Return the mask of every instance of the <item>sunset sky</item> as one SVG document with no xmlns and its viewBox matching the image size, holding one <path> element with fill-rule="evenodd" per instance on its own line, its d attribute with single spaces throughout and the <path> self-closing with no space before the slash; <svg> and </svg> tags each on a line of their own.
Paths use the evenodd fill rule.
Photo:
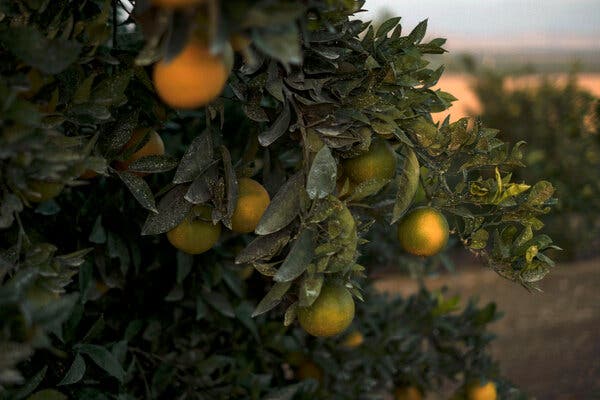
<svg viewBox="0 0 600 400">
<path fill-rule="evenodd" d="M 421 20 L 429 18 L 429 36 L 441 36 L 448 39 L 448 48 L 455 49 L 475 48 L 490 49 L 549 49 L 600 50 L 600 0 L 453 0 L 449 1 L 435 0 L 367 0 L 364 8 L 370 11 L 359 17 L 364 20 L 374 19 L 386 10 L 391 14 L 403 17 L 402 22 L 405 29 L 411 29 Z"/>
</svg>

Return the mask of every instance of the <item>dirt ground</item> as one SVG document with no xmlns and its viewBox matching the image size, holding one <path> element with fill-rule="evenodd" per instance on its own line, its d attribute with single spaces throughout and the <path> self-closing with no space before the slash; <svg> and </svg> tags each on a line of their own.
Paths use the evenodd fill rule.
<svg viewBox="0 0 600 400">
<path fill-rule="evenodd" d="M 495 301 L 505 317 L 491 326 L 498 337 L 491 348 L 495 358 L 499 360 L 503 375 L 539 400 L 583 400 L 600 399 L 600 287 L 600 258 L 592 260 L 557 265 L 554 270 L 541 284 L 544 293 L 530 293 L 521 287 L 498 276 L 492 271 L 483 267 L 468 267 L 454 274 L 427 279 L 425 283 L 429 290 L 448 286 L 451 293 L 458 293 L 464 298 L 477 295 L 482 302 Z M 406 294 L 414 293 L 418 288 L 415 280 L 400 276 L 387 276 L 376 284 L 383 291 Z"/>
</svg>

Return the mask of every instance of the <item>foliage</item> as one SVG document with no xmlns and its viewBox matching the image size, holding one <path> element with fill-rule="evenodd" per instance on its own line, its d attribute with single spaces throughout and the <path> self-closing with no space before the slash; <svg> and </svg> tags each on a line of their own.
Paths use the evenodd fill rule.
<svg viewBox="0 0 600 400">
<path fill-rule="evenodd" d="M 434 126 L 428 113 L 446 109 L 454 98 L 448 93 L 432 90 L 444 69 L 429 69 L 423 55 L 444 53 L 442 38 L 424 42 L 426 20 L 404 36 L 397 17 L 377 27 L 349 18 L 362 5 L 348 0 L 308 0 L 301 2 L 206 1 L 196 7 L 173 9 L 155 7 L 146 1 L 136 1 L 133 12 L 126 2 L 24 0 L 13 2 L 0 1 L 0 116 L 1 120 L 0 153 L 0 249 L 0 381 L 6 398 L 25 398 L 36 389 L 57 388 L 75 398 L 284 398 L 347 393 L 375 399 L 379 393 L 349 386 L 370 379 L 380 388 L 411 381 L 430 391 L 461 373 L 497 378 L 483 349 L 488 340 L 483 328 L 495 315 L 493 309 L 468 306 L 462 315 L 450 315 L 426 292 L 408 300 L 384 301 L 367 288 L 365 267 L 356 262 L 370 227 L 398 221 L 408 210 L 420 184 L 429 203 L 446 214 L 452 231 L 468 249 L 485 257 L 498 273 L 529 288 L 549 271 L 554 262 L 544 253 L 554 246 L 537 219 L 554 205 L 553 186 L 544 180 L 530 185 L 513 182 L 509 170 L 522 164 L 521 144 L 511 147 L 497 138 L 498 131 L 461 121 Z M 150 77 L 151 63 L 175 58 L 192 36 L 209 44 L 215 55 L 223 52 L 231 35 L 242 35 L 252 44 L 235 56 L 234 67 L 223 95 L 202 110 L 171 110 L 157 98 Z M 261 181 L 272 199 L 253 235 L 224 230 L 215 248 L 195 257 L 175 250 L 164 235 L 185 219 L 198 204 L 211 208 L 209 219 L 229 229 L 238 198 L 238 179 L 251 176 Z M 335 343 L 310 339 L 294 324 L 297 309 L 314 303 L 324 282 L 343 283 L 360 303 L 356 320 L 368 339 L 359 363 L 331 347 Z M 374 179 L 361 183 L 341 196 L 336 184 L 339 163 L 366 151 L 376 136 L 386 140 L 398 157 L 394 179 Z M 326 386 L 295 382 L 285 370 L 285 353 L 303 348 L 325 368 Z M 152 128 L 162 135 L 167 153 L 126 161 L 150 139 L 148 135 L 134 146 L 126 146 L 136 128 Z M 65 186 L 58 196 L 36 204 L 30 201 L 39 181 Z"/>
<path fill-rule="evenodd" d="M 572 73 L 564 87 L 556 85 L 550 77 L 543 78 L 539 86 L 518 88 L 509 91 L 506 87 L 507 77 L 484 71 L 480 73 L 475 89 L 483 105 L 482 120 L 501 129 L 503 138 L 512 141 L 527 140 L 529 150 L 526 160 L 529 168 L 515 171 L 517 179 L 533 180 L 544 177 L 552 181 L 560 195 L 560 200 L 552 212 L 542 219 L 547 226 L 548 233 L 558 238 L 565 248 L 565 257 L 579 257 L 593 255 L 599 247 L 600 223 L 600 102 L 592 94 L 578 87 L 576 74 Z"/>
</svg>

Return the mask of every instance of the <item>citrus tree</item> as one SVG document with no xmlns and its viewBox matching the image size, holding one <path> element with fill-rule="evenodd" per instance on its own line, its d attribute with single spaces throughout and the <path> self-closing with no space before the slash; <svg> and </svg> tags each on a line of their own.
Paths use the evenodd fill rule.
<svg viewBox="0 0 600 400">
<path fill-rule="evenodd" d="M 508 91 L 505 84 L 507 77 L 488 71 L 482 70 L 477 73 L 478 79 L 475 88 L 483 107 L 481 118 L 485 122 L 501 128 L 504 137 L 510 140 L 526 140 L 529 148 L 527 159 L 528 168 L 516 172 L 521 179 L 534 179 L 542 176 L 551 178 L 557 189 L 560 199 L 553 212 L 543 217 L 548 232 L 559 239 L 565 251 L 561 256 L 575 258 L 597 255 L 600 221 L 598 217 L 600 209 L 600 108 L 598 98 L 577 85 L 578 76 L 575 72 L 571 73 L 565 85 L 557 85 L 550 77 L 543 77 L 536 88 L 517 88 Z"/>
<path fill-rule="evenodd" d="M 521 143 L 511 146 L 497 138 L 498 131 L 462 120 L 434 125 L 430 114 L 450 107 L 453 95 L 433 89 L 444 69 L 430 69 L 424 55 L 444 53 L 444 39 L 425 40 L 426 20 L 404 34 L 399 18 L 389 19 L 376 28 L 353 17 L 363 3 L 345 0 L 267 1 L 68 1 L 24 0 L 0 3 L 1 143 L 0 384 L 4 398 L 122 398 L 249 398 L 253 399 L 328 398 L 417 398 L 453 382 L 457 398 L 482 399 L 520 395 L 502 379 L 485 349 L 491 338 L 485 326 L 498 317 L 494 305 L 459 307 L 459 299 L 423 291 L 407 299 L 382 297 L 369 286 L 368 272 L 373 263 L 360 253 L 374 227 L 394 238 L 393 245 L 419 263 L 442 253 L 452 243 L 466 247 L 504 277 L 533 290 L 554 264 L 545 252 L 555 247 L 538 218 L 555 203 L 552 184 L 513 182 L 510 170 L 522 165 Z"/>
</svg>

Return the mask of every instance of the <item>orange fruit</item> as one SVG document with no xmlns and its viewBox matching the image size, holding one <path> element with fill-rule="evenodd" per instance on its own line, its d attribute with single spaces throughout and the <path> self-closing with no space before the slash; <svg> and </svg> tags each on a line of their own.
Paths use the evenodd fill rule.
<svg viewBox="0 0 600 400">
<path fill-rule="evenodd" d="M 343 174 L 356 184 L 375 179 L 390 179 L 394 177 L 396 165 L 396 156 L 394 151 L 388 143 L 384 140 L 376 138 L 372 142 L 368 151 L 356 157 L 344 160 L 342 163 Z"/>
<path fill-rule="evenodd" d="M 228 78 L 228 72 L 222 57 L 211 54 L 208 48 L 193 39 L 172 61 L 160 61 L 155 65 L 153 73 L 154 86 L 158 94 L 165 103 L 174 108 L 190 109 L 206 105 L 218 97 L 222 91 Z"/>
<path fill-rule="evenodd" d="M 349 349 L 356 348 L 361 345 L 364 341 L 364 337 L 362 333 L 361 332 L 356 330 L 348 334 L 341 344 L 344 347 Z"/>
<path fill-rule="evenodd" d="M 480 382 L 475 382 L 468 385 L 467 390 L 467 400 L 496 400 L 498 397 L 496 386 L 494 382 L 489 381 L 484 383 Z"/>
<path fill-rule="evenodd" d="M 253 232 L 256 228 L 263 214 L 270 203 L 270 198 L 268 193 L 260 183 L 252 179 L 243 177 L 238 180 L 238 198 L 236 206 L 231 219 L 231 227 L 232 231 L 240 233 L 246 233 Z"/>
<path fill-rule="evenodd" d="M 59 182 L 55 182 L 32 179 L 27 182 L 28 187 L 30 191 L 24 194 L 26 199 L 31 202 L 38 203 L 44 202 L 56 197 L 61 193 L 64 187 L 64 184 Z"/>
<path fill-rule="evenodd" d="M 398 239 L 403 249 L 407 252 L 415 255 L 424 256 L 431 256 L 436 254 L 444 248 L 448 240 L 449 234 L 449 229 L 447 221 L 443 214 L 437 210 L 431 207 L 419 207 L 412 210 L 401 219 L 398 225 Z"/>
<path fill-rule="evenodd" d="M 346 330 L 353 320 L 355 311 L 355 305 L 351 294 L 344 286 L 337 284 L 324 284 L 318 297 L 310 307 L 298 307 L 298 319 L 301 326 L 306 332 L 314 336 L 321 337 L 327 337 L 336 335 Z"/>
<path fill-rule="evenodd" d="M 221 233 L 221 227 L 220 223 L 214 224 L 212 222 L 201 219 L 203 218 L 207 219 L 210 215 L 210 208 L 205 206 L 196 206 L 184 220 L 178 225 L 167 233 L 167 237 L 169 241 L 173 246 L 182 251 L 189 254 L 200 254 L 205 252 L 212 248 L 219 238 Z"/>
<path fill-rule="evenodd" d="M 395 389 L 394 394 L 394 400 L 421 400 L 423 397 L 422 393 L 417 387 L 413 386 L 407 386 L 405 387 L 400 387 Z"/>
<path fill-rule="evenodd" d="M 312 361 L 308 360 L 304 360 L 299 366 L 296 375 L 299 380 L 314 379 L 320 383 L 323 381 L 323 370 L 316 364 Z"/>
<path fill-rule="evenodd" d="M 204 0 L 152 0 L 152 4 L 156 5 L 157 6 L 169 8 L 176 8 L 190 6 L 198 4 L 203 3 L 206 1 Z"/>
<path fill-rule="evenodd" d="M 143 146 L 123 160 L 116 163 L 117 170 L 126 170 L 132 162 L 147 156 L 156 155 L 163 155 L 165 152 L 164 144 L 162 139 L 158 133 L 149 128 L 136 128 L 134 131 L 130 139 L 124 146 L 122 151 L 126 152 L 131 149 L 137 147 L 148 136 L 147 140 Z M 137 173 L 142 176 L 147 174 L 144 173 Z"/>
</svg>

